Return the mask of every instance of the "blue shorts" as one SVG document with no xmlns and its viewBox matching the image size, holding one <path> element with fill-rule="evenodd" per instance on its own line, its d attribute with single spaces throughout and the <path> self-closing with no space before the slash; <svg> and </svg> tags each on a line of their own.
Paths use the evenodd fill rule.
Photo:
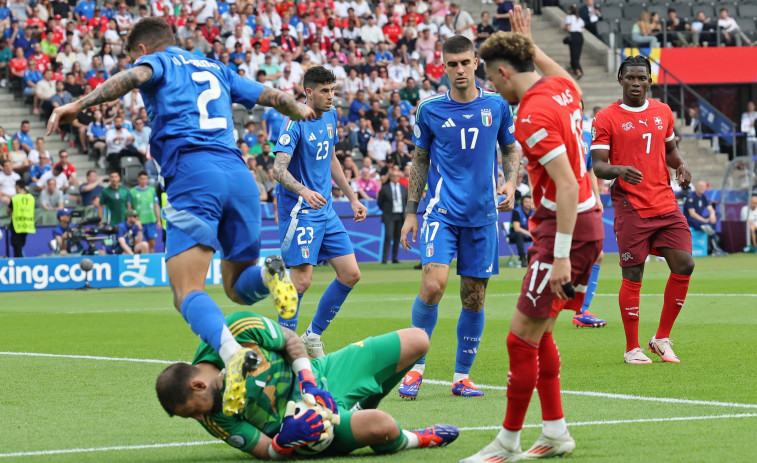
<svg viewBox="0 0 757 463">
<path fill-rule="evenodd" d="M 292 267 L 304 264 L 315 265 L 321 261 L 354 253 L 354 249 L 344 226 L 337 214 L 332 210 L 326 219 L 312 220 L 306 215 L 295 218 L 288 217 L 284 220 L 280 215 L 279 228 L 279 233 L 282 238 L 281 242 L 282 256 L 286 265 Z"/>
<path fill-rule="evenodd" d="M 151 240 L 156 238 L 157 234 L 157 227 L 156 223 L 142 223 L 143 238 L 146 240 Z"/>
<path fill-rule="evenodd" d="M 199 244 L 222 251 L 222 259 L 233 261 L 245 261 L 258 259 L 260 250 L 261 206 L 258 188 L 253 177 L 241 158 L 233 155 L 193 153 L 180 156 L 176 168 L 176 174 L 168 183 L 166 190 L 168 203 L 163 211 L 167 222 L 166 239 L 166 260 Z"/>
<path fill-rule="evenodd" d="M 420 232 L 421 252 L 421 261 L 423 265 L 431 262 L 450 265 L 452 259 L 457 252 L 457 275 L 478 278 L 488 278 L 498 273 L 499 268 L 498 243 L 499 238 L 497 222 L 480 227 L 461 227 L 447 223 L 430 214 L 425 220 Z"/>
</svg>

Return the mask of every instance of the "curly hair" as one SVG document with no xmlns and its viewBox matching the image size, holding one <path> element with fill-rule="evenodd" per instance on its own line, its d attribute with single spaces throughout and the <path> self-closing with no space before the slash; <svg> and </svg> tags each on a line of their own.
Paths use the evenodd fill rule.
<svg viewBox="0 0 757 463">
<path fill-rule="evenodd" d="M 337 79 L 332 71 L 322 66 L 313 66 L 306 71 L 304 75 L 304 80 L 303 84 L 304 88 L 309 88 L 313 89 L 318 85 L 335 83 Z"/>
<path fill-rule="evenodd" d="M 499 31 L 489 37 L 481 46 L 479 50 L 479 55 L 484 61 L 488 63 L 500 60 L 505 61 L 511 65 L 518 72 L 531 72 L 535 70 L 534 60 L 535 52 L 535 47 L 532 41 L 524 34 L 515 32 L 505 32 Z"/>
<path fill-rule="evenodd" d="M 618 80 L 622 79 L 622 74 L 625 72 L 626 68 L 633 66 L 645 66 L 650 77 L 652 73 L 651 70 L 651 64 L 649 60 L 645 57 L 641 55 L 635 56 L 630 56 L 625 59 L 621 64 L 618 71 Z"/>
</svg>

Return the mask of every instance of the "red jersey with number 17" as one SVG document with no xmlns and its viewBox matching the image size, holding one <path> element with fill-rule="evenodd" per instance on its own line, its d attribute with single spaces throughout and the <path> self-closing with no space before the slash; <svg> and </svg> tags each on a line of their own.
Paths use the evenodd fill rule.
<svg viewBox="0 0 757 463">
<path fill-rule="evenodd" d="M 633 166 L 643 174 L 642 182 L 634 186 L 619 178 L 615 179 L 611 188 L 611 196 L 617 211 L 627 201 L 643 219 L 673 212 L 678 206 L 670 184 L 670 177 L 666 161 L 666 143 L 675 137 L 673 130 L 674 121 L 671 109 L 665 104 L 648 98 L 642 107 L 629 107 L 619 100 L 596 114 L 592 127 L 592 140 L 591 149 L 605 149 L 610 151 L 609 163 L 613 165 Z"/>
<path fill-rule="evenodd" d="M 531 87 L 525 94 L 520 103 L 516 125 L 515 136 L 528 160 L 527 170 L 532 184 L 534 206 L 537 210 L 541 206 L 555 213 L 557 207 L 557 196 L 556 185 L 547 172 L 545 165 L 559 155 L 566 153 L 569 161 L 579 185 L 578 214 L 592 209 L 596 204 L 589 177 L 586 173 L 586 166 L 583 144 L 583 119 L 580 104 L 580 95 L 573 83 L 567 79 L 559 77 L 544 77 Z"/>
</svg>

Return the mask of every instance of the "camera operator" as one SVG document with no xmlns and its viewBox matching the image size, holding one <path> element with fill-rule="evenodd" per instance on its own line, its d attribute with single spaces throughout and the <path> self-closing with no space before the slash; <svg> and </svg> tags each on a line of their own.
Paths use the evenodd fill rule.
<svg viewBox="0 0 757 463">
<path fill-rule="evenodd" d="M 81 240 L 73 236 L 71 230 L 71 209 L 64 208 L 57 211 L 57 217 L 60 223 L 52 231 L 53 236 L 58 245 L 59 254 L 63 255 L 72 254 L 81 254 L 85 248 Z"/>
<path fill-rule="evenodd" d="M 126 220 L 118 225 L 117 238 L 117 242 L 113 245 L 108 247 L 107 252 L 110 254 L 139 254 L 148 253 L 148 243 L 143 239 L 142 226 L 138 218 L 138 213 L 134 210 L 129 209 L 125 212 Z"/>
</svg>

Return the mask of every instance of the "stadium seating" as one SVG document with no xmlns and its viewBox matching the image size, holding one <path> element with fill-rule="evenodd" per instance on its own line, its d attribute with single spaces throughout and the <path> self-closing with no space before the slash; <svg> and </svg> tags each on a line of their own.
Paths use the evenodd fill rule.
<svg viewBox="0 0 757 463">
<path fill-rule="evenodd" d="M 125 186 L 131 187 L 136 186 L 138 174 L 144 168 L 141 162 L 136 156 L 123 156 L 120 160 L 120 167 L 122 180 Z"/>
</svg>

